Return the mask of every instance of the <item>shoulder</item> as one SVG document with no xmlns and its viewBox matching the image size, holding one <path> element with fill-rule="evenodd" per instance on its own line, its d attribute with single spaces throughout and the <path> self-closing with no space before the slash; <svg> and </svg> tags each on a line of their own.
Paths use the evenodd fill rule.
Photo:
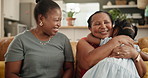
<svg viewBox="0 0 148 78">
<path fill-rule="evenodd" d="M 30 33 L 28 32 L 31 32 L 27 30 L 23 32 L 18 34 L 13 38 L 16 40 L 22 40 L 26 38 Z"/>
<path fill-rule="evenodd" d="M 82 45 L 88 43 L 86 39 L 86 37 L 83 38 L 82 38 L 78 41 L 77 45 Z"/>
</svg>

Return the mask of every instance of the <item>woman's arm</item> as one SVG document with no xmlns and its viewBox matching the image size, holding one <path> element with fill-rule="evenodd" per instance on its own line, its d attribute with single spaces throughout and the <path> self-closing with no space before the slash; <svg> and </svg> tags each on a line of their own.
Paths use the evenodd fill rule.
<svg viewBox="0 0 148 78">
<path fill-rule="evenodd" d="M 93 37 L 91 33 L 87 35 L 87 40 L 86 38 L 87 42 L 95 44 L 100 44 L 100 40 L 101 41 L 99 38 Z"/>
<path fill-rule="evenodd" d="M 5 78 L 20 78 L 19 75 L 21 67 L 22 61 L 18 61 L 14 62 L 6 62 L 5 65 Z"/>
<path fill-rule="evenodd" d="M 138 61 L 134 59 L 134 62 L 140 77 L 143 78 L 143 77 L 146 73 L 146 66 L 142 58 L 141 59 L 140 53 L 138 57 L 135 58 L 139 60 Z"/>
<path fill-rule="evenodd" d="M 76 57 L 77 56 L 76 58 L 78 63 L 79 63 L 80 67 L 86 70 L 87 70 L 93 66 L 106 57 L 108 57 L 113 49 L 123 43 L 125 44 L 129 44 L 129 43 L 134 41 L 130 38 L 126 36 L 118 36 L 116 37 L 115 37 L 112 39 L 107 43 L 102 46 L 99 47 L 95 49 L 89 44 L 86 40 L 82 39 L 78 42 L 77 47 L 77 51 L 76 55 L 77 53 Z"/>
<path fill-rule="evenodd" d="M 63 78 L 73 78 L 74 74 L 73 76 L 74 72 L 74 63 L 72 62 L 65 62 L 64 65 L 64 73 Z"/>
</svg>

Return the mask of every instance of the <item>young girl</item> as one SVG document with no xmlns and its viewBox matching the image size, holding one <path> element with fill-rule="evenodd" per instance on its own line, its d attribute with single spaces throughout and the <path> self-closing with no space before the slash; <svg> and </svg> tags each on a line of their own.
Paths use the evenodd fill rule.
<svg viewBox="0 0 148 78">
<path fill-rule="evenodd" d="M 134 63 L 132 59 L 115 58 L 110 56 L 111 57 L 108 57 L 99 62 L 85 73 L 83 77 L 84 78 L 140 78 L 139 74 L 138 73 Z M 113 30 L 114 32 L 113 31 L 113 36 L 122 35 L 126 35 L 132 38 L 133 40 L 137 34 L 137 27 L 132 25 L 126 20 L 118 20 L 115 22 L 115 26 Z M 90 33 L 88 36 L 90 38 L 87 38 L 89 42 L 91 42 L 95 43 L 100 44 L 100 46 L 104 45 L 106 43 L 111 39 L 113 38 L 109 37 L 108 37 L 104 39 L 99 40 L 94 38 Z M 138 51 L 136 52 L 140 52 L 140 50 L 138 46 L 136 45 L 132 46 Z M 140 58 L 140 55 L 138 55 L 136 59 Z M 123 44 L 118 47 L 120 47 L 124 46 L 124 44 Z M 120 55 L 120 52 L 118 52 L 117 55 Z M 121 54 L 121 56 L 124 56 L 124 54 Z M 113 50 L 112 54 L 114 52 Z"/>
</svg>

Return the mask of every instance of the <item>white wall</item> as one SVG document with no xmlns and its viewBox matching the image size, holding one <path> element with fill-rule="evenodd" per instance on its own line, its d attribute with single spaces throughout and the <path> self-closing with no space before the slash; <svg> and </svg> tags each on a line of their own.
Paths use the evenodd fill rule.
<svg viewBox="0 0 148 78">
<path fill-rule="evenodd" d="M 76 14 L 75 15 L 76 20 L 75 21 L 74 26 L 87 26 L 87 21 L 90 15 L 91 15 L 95 12 L 100 10 L 100 4 L 98 3 L 76 3 L 80 5 L 76 7 L 79 7 L 80 11 Z M 64 22 L 63 25 L 63 26 L 67 26 L 67 24 L 66 17 L 68 16 L 64 17 L 63 15 L 64 20 L 62 21 Z M 71 6 L 66 6 L 69 7 Z M 68 7 L 67 9 L 69 9 Z M 74 9 L 73 7 L 72 9 Z"/>
<path fill-rule="evenodd" d="M 29 2 L 33 2 L 34 4 L 36 0 L 20 0 L 21 3 L 27 2 L 28 3 Z"/>
<path fill-rule="evenodd" d="M 2 6 L 1 1 L 1 0 L 0 1 L 0 38 L 2 33 L 1 31 L 2 27 L 1 22 L 2 24 L 2 18 L 1 17 L 2 11 L 1 4 Z"/>
<path fill-rule="evenodd" d="M 91 15 L 95 12 L 100 10 L 100 4 L 98 3 L 82 3 L 84 4 L 80 4 L 80 11 L 77 15 L 76 13 L 76 18 L 75 25 L 78 26 L 87 26 L 87 24 L 88 26 L 87 21 L 90 16 Z"/>
<path fill-rule="evenodd" d="M 3 6 L 3 0 L 0 0 L 0 37 L 3 37 L 4 36 L 4 32 L 3 21 L 3 8 L 2 10 Z"/>
</svg>

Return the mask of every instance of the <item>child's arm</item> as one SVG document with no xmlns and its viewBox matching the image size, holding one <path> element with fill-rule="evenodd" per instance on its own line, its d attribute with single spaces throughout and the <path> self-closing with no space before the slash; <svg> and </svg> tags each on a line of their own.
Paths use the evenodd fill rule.
<svg viewBox="0 0 148 78">
<path fill-rule="evenodd" d="M 96 44 L 100 44 L 100 40 L 101 41 L 99 38 L 93 37 L 91 33 L 87 35 L 87 41 L 90 43 Z"/>
<path fill-rule="evenodd" d="M 144 61 L 148 61 L 148 54 L 143 52 L 140 52 L 140 54 L 142 58 Z"/>
</svg>

